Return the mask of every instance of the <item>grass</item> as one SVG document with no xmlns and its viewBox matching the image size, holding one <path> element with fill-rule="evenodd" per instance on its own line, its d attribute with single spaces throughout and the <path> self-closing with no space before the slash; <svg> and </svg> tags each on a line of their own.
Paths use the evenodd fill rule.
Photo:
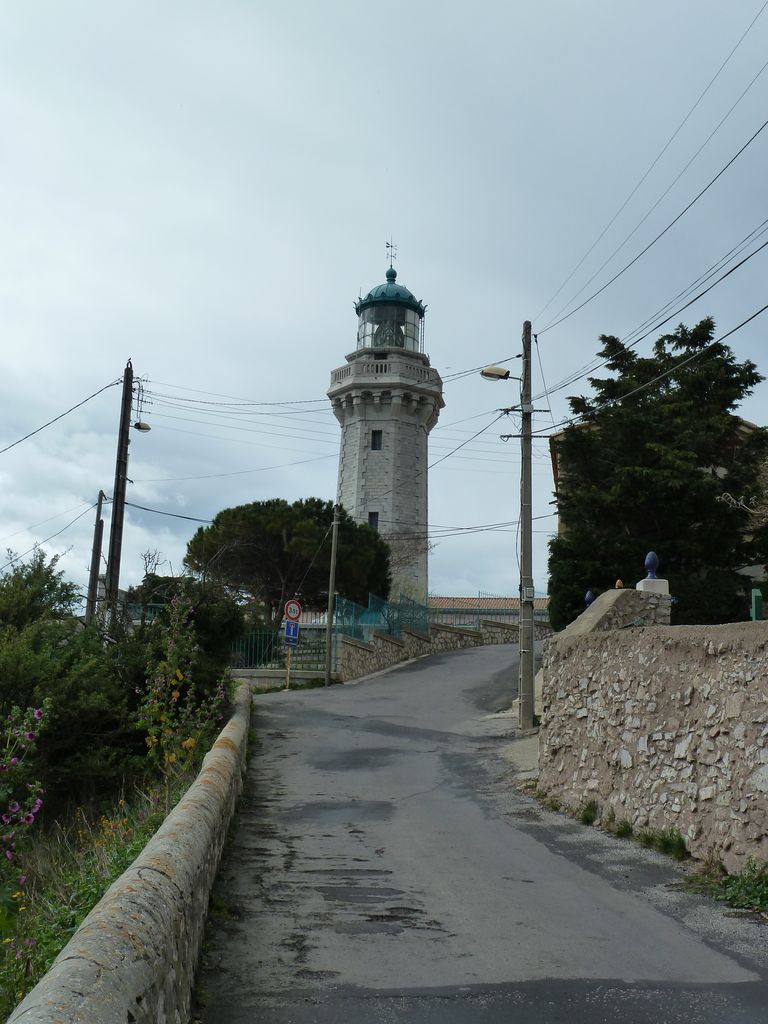
<svg viewBox="0 0 768 1024">
<path fill-rule="evenodd" d="M 768 862 L 749 859 L 742 873 L 737 875 L 728 875 L 720 861 L 711 855 L 701 865 L 699 869 L 684 879 L 681 884 L 686 891 L 706 895 L 736 908 L 768 915 Z"/>
<path fill-rule="evenodd" d="M 589 800 L 583 804 L 579 813 L 579 821 L 585 825 L 593 825 L 599 816 L 599 808 L 596 800 Z"/>
<path fill-rule="evenodd" d="M 324 677 L 315 677 L 308 680 L 291 681 L 290 690 L 304 690 L 325 687 L 325 682 Z M 286 689 L 285 684 L 281 683 L 280 685 L 264 688 L 254 688 L 253 692 L 255 696 L 283 691 Z M 337 680 L 331 679 L 330 686 L 343 685 Z"/>
<path fill-rule="evenodd" d="M 130 802 L 121 799 L 106 813 L 98 814 L 79 808 L 70 814 L 66 823 L 57 822 L 34 838 L 24 855 L 24 868 L 28 879 L 23 893 L 18 894 L 14 932 L 0 944 L 0 1019 L 4 1019 L 45 973 L 81 922 L 114 880 L 122 874 L 142 850 L 164 819 L 164 796 L 159 789 L 145 793 L 137 789 Z M 179 780 L 174 797 L 175 803 L 191 780 Z"/>
</svg>

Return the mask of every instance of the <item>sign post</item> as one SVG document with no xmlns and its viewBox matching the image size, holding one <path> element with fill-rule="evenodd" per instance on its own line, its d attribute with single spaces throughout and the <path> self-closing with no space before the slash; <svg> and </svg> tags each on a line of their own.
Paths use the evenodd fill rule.
<svg viewBox="0 0 768 1024">
<path fill-rule="evenodd" d="M 287 650 L 286 671 L 286 684 L 285 689 L 288 690 L 290 689 L 290 681 L 291 663 L 292 653 L 293 647 L 289 645 Z"/>
<path fill-rule="evenodd" d="M 284 643 L 287 649 L 286 668 L 286 690 L 290 689 L 290 679 L 292 655 L 293 649 L 298 646 L 300 634 L 299 620 L 302 610 L 299 602 L 293 599 L 286 602 L 284 610 L 285 616 L 285 628 Z"/>
</svg>

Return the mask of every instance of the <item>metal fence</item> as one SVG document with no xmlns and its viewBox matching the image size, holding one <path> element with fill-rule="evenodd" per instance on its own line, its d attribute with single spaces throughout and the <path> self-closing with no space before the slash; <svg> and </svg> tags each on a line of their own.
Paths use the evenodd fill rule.
<svg viewBox="0 0 768 1024">
<path fill-rule="evenodd" d="M 253 631 L 233 643 L 230 662 L 231 667 L 237 669 L 256 669 L 281 670 L 286 668 L 287 650 L 284 644 L 284 636 L 281 631 L 267 630 Z M 292 670 L 324 672 L 326 644 L 324 632 L 309 627 L 302 630 L 300 642 L 293 650 L 291 662 Z"/>
<path fill-rule="evenodd" d="M 341 597 L 335 600 L 332 636 L 332 670 L 335 670 L 336 638 L 341 635 L 368 642 L 373 632 L 382 632 L 397 638 L 405 627 L 426 634 L 429 628 L 429 613 L 427 607 L 404 596 L 394 601 L 386 601 L 370 594 L 367 607 Z M 250 633 L 233 644 L 231 662 L 232 668 L 249 669 L 283 669 L 286 664 L 286 651 L 283 631 L 262 630 Z M 300 641 L 292 655 L 292 670 L 324 671 L 326 640 L 325 633 L 327 617 L 323 611 L 313 614 L 305 614 L 301 623 Z"/>
</svg>

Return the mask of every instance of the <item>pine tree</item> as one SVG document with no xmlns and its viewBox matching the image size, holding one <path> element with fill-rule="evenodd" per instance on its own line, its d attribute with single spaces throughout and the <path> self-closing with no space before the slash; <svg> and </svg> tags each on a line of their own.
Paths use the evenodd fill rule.
<svg viewBox="0 0 768 1024">
<path fill-rule="evenodd" d="M 737 362 L 730 347 L 714 340 L 715 322 L 709 317 L 690 329 L 682 325 L 656 342 L 651 356 L 642 358 L 615 337 L 602 335 L 600 355 L 613 376 L 589 379 L 595 395 L 570 398 L 570 406 L 581 422 L 570 426 L 555 440 L 560 468 L 558 493 L 561 534 L 550 543 L 550 617 L 559 630 L 583 610 L 585 591 L 609 588 L 619 577 L 632 586 L 641 576 L 645 553 L 654 549 L 661 559 L 659 574 L 669 579 L 674 598 L 673 623 L 717 623 L 748 618 L 748 582 L 736 570 L 768 561 L 768 527 L 756 526 L 746 510 L 721 499 L 724 494 L 758 494 L 761 473 L 768 456 L 768 431 L 744 422 L 734 413 L 739 404 L 763 378 L 752 361 Z"/>
</svg>

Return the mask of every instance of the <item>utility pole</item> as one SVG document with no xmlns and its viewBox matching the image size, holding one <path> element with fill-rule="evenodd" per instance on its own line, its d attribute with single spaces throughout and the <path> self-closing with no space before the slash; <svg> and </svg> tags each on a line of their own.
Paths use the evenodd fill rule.
<svg viewBox="0 0 768 1024">
<path fill-rule="evenodd" d="M 521 437 L 521 460 L 522 464 L 521 481 L 520 534 L 520 607 L 519 630 L 519 725 L 522 730 L 532 729 L 534 717 L 534 589 L 532 571 L 532 419 L 531 386 L 531 321 L 524 321 L 522 343 L 521 410 L 522 414 Z"/>
<path fill-rule="evenodd" d="M 334 506 L 333 515 L 331 555 L 329 577 L 327 618 L 326 629 L 325 672 L 325 686 L 329 686 L 331 681 L 331 670 L 333 635 L 333 626 L 335 603 L 335 582 L 337 553 L 338 531 L 340 516 L 340 507 L 337 502 Z"/>
<path fill-rule="evenodd" d="M 129 440 L 133 390 L 133 370 L 131 360 L 127 361 L 124 373 L 121 410 L 116 461 L 115 478 L 112 499 L 112 508 L 105 590 L 107 614 L 114 620 L 117 608 L 125 504 L 126 496 Z"/>
<path fill-rule="evenodd" d="M 98 495 L 96 516 L 88 587 L 85 620 L 86 624 L 90 624 L 93 620 L 96 612 L 98 581 L 102 547 L 104 522 L 102 518 L 102 504 L 105 497 L 104 491 L 100 490 Z"/>
</svg>

